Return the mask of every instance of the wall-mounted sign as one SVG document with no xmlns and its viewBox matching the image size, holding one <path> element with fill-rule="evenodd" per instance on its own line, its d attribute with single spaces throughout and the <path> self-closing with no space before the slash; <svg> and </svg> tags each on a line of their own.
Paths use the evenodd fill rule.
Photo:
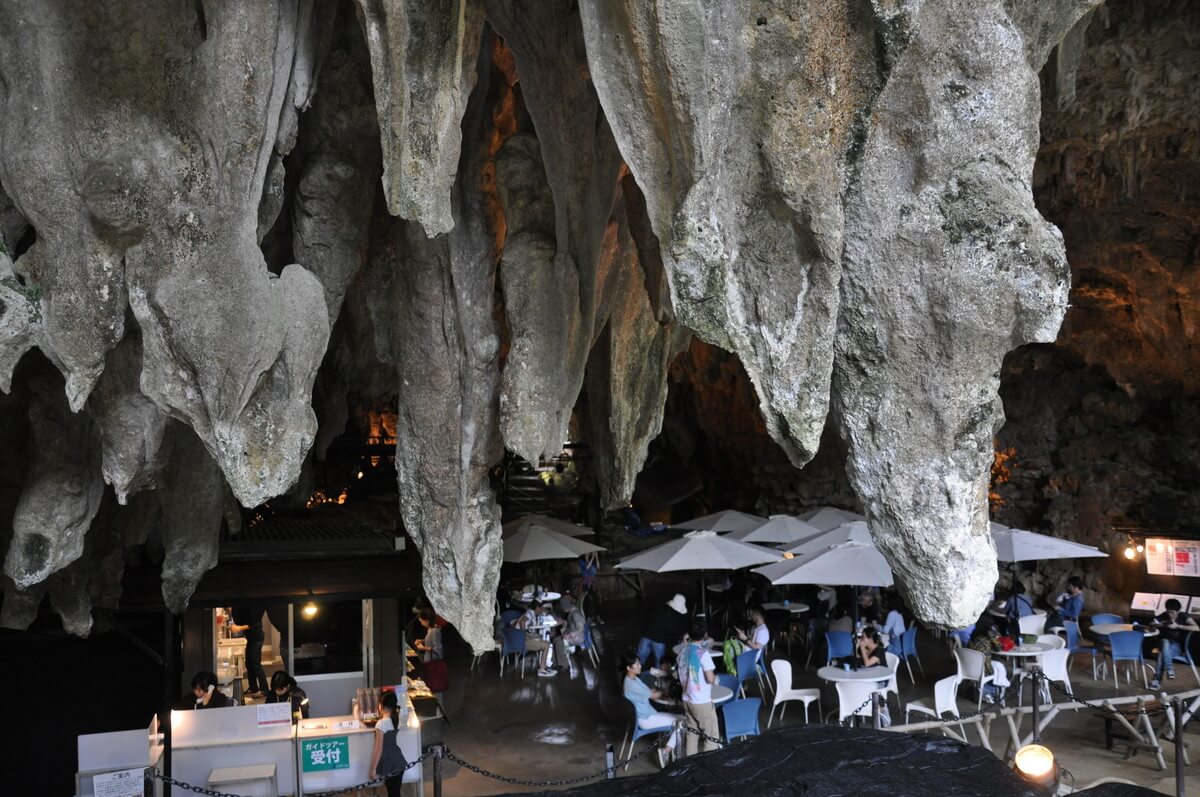
<svg viewBox="0 0 1200 797">
<path fill-rule="evenodd" d="M 95 775 L 93 779 L 93 789 L 95 797 L 143 797 L 145 789 L 143 768 L 135 768 L 125 770 Z"/>
<path fill-rule="evenodd" d="M 349 743 L 347 736 L 339 736 L 314 739 L 301 741 L 301 759 L 303 772 L 316 772 L 350 768 Z"/>
<path fill-rule="evenodd" d="M 1154 575 L 1167 575 L 1200 577 L 1200 542 L 1162 538 L 1147 538 L 1145 542 L 1145 558 L 1148 573 Z"/>
<path fill-rule="evenodd" d="M 281 725 L 290 725 L 292 719 L 290 702 L 258 704 L 257 708 L 257 723 L 258 727 Z"/>
</svg>

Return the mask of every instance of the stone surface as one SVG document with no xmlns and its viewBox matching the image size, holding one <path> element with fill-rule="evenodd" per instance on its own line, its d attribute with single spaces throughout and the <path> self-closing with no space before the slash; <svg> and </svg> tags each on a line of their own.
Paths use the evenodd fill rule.
<svg viewBox="0 0 1200 797">
<path fill-rule="evenodd" d="M 391 213 L 420 223 L 430 236 L 448 232 L 453 228 L 451 192 L 459 162 L 461 138 L 460 125 L 475 78 L 475 59 L 483 23 L 482 7 L 478 0 L 444 0 L 438 3 L 421 0 L 357 0 L 370 49 L 383 156 L 383 187 Z"/>
</svg>

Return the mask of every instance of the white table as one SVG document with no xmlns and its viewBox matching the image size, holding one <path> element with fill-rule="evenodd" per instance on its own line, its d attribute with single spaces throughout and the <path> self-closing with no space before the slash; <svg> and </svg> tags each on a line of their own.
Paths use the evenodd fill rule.
<svg viewBox="0 0 1200 797">
<path fill-rule="evenodd" d="M 1095 624 L 1089 627 L 1089 632 L 1099 636 L 1108 636 L 1115 633 L 1126 631 L 1139 631 L 1147 638 L 1158 636 L 1159 631 L 1152 627 L 1142 626 L 1138 626 L 1123 624 Z"/>
<path fill-rule="evenodd" d="M 789 611 L 794 614 L 800 614 L 808 611 L 810 607 L 806 604 L 798 602 L 789 602 L 785 603 L 779 602 L 763 603 L 762 608 L 768 611 Z"/>
<path fill-rule="evenodd" d="M 726 702 L 732 699 L 734 695 L 733 689 L 718 684 L 713 684 L 711 693 L 712 695 L 712 701 L 715 706 Z"/>
<path fill-rule="evenodd" d="M 529 603 L 536 599 L 543 603 L 556 601 L 561 598 L 561 593 L 551 591 L 547 591 L 537 595 L 530 593 L 524 593 L 521 597 L 521 603 Z"/>
<path fill-rule="evenodd" d="M 823 680 L 830 682 L 871 681 L 877 682 L 889 680 L 893 674 L 887 666 L 875 666 L 847 671 L 842 668 L 834 666 L 824 666 L 817 671 L 817 676 Z"/>
<path fill-rule="evenodd" d="M 1055 649 L 1051 643 L 1039 642 L 1020 644 L 1008 651 L 1000 650 L 993 650 L 991 656 L 996 656 L 1020 658 L 1030 658 L 1035 657 Z"/>
</svg>

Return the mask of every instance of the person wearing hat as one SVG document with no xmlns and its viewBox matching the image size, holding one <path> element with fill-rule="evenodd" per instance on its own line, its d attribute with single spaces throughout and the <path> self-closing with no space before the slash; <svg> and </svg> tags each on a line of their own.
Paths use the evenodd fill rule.
<svg viewBox="0 0 1200 797">
<path fill-rule="evenodd" d="M 688 615 L 686 601 L 682 594 L 675 594 L 670 600 L 653 608 L 637 647 L 637 656 L 644 666 L 653 652 L 655 665 L 664 659 L 667 649 L 672 647 L 682 639 L 688 629 Z"/>
<path fill-rule="evenodd" d="M 571 594 L 564 594 L 559 601 L 561 613 L 565 620 L 562 636 L 563 641 L 568 645 L 575 647 L 581 647 L 585 641 L 585 631 L 587 620 L 581 608 L 575 604 Z"/>
</svg>

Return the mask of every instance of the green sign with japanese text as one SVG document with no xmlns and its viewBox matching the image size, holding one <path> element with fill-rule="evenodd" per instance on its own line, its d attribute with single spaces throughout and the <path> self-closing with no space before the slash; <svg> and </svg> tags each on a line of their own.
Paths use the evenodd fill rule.
<svg viewBox="0 0 1200 797">
<path fill-rule="evenodd" d="M 302 771 L 307 773 L 349 768 L 350 762 L 348 736 L 343 736 L 306 740 L 302 740 L 301 752 L 302 760 Z"/>
</svg>

